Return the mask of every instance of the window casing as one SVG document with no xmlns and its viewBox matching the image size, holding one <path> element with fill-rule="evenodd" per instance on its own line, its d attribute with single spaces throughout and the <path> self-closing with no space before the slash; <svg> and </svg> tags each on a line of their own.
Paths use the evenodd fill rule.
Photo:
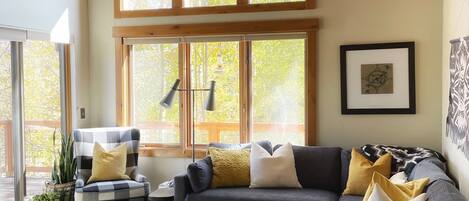
<svg viewBox="0 0 469 201">
<path fill-rule="evenodd" d="M 114 0 L 114 18 L 121 18 L 145 17 L 164 16 L 194 15 L 209 14 L 217 14 L 229 13 L 250 12 L 276 11 L 293 10 L 298 10 L 315 9 L 315 0 Z"/>
<path fill-rule="evenodd" d="M 132 50 L 137 46 L 159 44 L 178 46 L 178 61 L 179 70 L 178 74 L 183 88 L 205 88 L 204 84 L 211 80 L 217 81 L 216 95 L 222 93 L 223 97 L 232 96 L 228 104 L 223 105 L 228 100 L 216 100 L 217 107 L 214 113 L 203 111 L 204 94 L 196 93 L 196 139 L 197 155 L 202 157 L 207 142 L 220 141 L 231 143 L 244 143 L 261 138 L 273 140 L 269 136 L 261 135 L 256 135 L 256 131 L 283 130 L 285 135 L 290 132 L 297 132 L 301 139 L 292 141 L 297 144 L 315 145 L 315 108 L 314 103 L 315 81 L 315 31 L 317 27 L 317 21 L 310 19 L 308 24 L 302 31 L 298 28 L 281 32 L 270 32 L 267 26 L 264 30 L 248 32 L 254 34 L 234 34 L 229 32 L 199 36 L 185 36 L 181 34 L 185 28 L 170 35 L 163 35 L 163 37 L 144 37 L 138 34 L 132 33 L 135 37 L 129 35 L 116 37 L 117 87 L 117 120 L 119 125 L 142 127 L 135 123 L 135 111 L 136 105 L 135 88 L 136 79 L 130 79 L 135 73 L 135 54 Z M 257 106 L 253 100 L 256 81 L 255 68 L 261 65 L 252 60 L 255 56 L 256 48 L 262 48 L 262 43 L 277 42 L 284 44 L 294 44 L 302 54 L 292 59 L 297 61 L 284 64 L 284 69 L 294 66 L 298 70 L 292 78 L 300 80 L 297 85 L 291 86 L 279 84 L 280 90 L 285 90 L 289 87 L 295 89 L 296 95 L 293 101 L 295 105 L 303 105 L 297 112 L 288 116 L 301 116 L 297 118 L 284 119 L 268 123 L 275 118 L 265 119 L 256 119 L 254 113 Z M 179 123 L 176 131 L 180 133 L 179 143 L 144 143 L 141 151 L 143 155 L 152 156 L 189 156 L 191 152 L 191 113 L 190 94 L 179 93 L 179 102 L 174 104 L 170 110 L 180 110 Z M 175 78 L 163 81 L 168 82 L 161 96 L 167 93 Z M 158 97 L 152 99 L 152 104 L 157 105 L 162 98 Z M 199 31 L 212 24 L 202 24 Z M 262 26 L 273 22 L 256 22 Z M 157 29 L 162 27 L 152 26 L 145 33 L 152 29 Z M 278 107 L 285 107 L 285 104 L 276 103 Z M 301 23 L 302 21 L 294 20 L 290 23 Z M 223 76 L 227 79 L 217 79 L 217 76 Z M 230 83 L 218 83 L 231 79 Z M 223 115 L 226 109 L 230 115 Z M 221 49 L 223 54 L 217 55 Z M 162 62 L 155 58 L 154 62 Z M 116 30 L 121 28 L 114 28 L 115 37 Z M 213 131 L 212 126 L 217 123 Z M 223 75 L 219 72 L 228 73 Z M 173 123 L 178 120 L 174 118 Z"/>
</svg>

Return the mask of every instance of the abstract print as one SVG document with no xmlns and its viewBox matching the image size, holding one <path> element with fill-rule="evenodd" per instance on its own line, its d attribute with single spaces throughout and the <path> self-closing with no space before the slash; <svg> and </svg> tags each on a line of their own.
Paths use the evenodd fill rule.
<svg viewBox="0 0 469 201">
<path fill-rule="evenodd" d="M 450 61 L 450 77 L 449 100 L 449 104 L 447 120 L 446 134 L 452 141 L 465 155 L 469 160 L 469 46 L 469 36 L 464 39 L 452 41 Z"/>
</svg>

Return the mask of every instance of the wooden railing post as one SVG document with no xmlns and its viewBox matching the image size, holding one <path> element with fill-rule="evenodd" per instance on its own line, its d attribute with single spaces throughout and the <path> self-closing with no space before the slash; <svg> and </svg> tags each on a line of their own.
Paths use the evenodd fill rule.
<svg viewBox="0 0 469 201">
<path fill-rule="evenodd" d="M 14 173 L 13 166 L 13 158 L 12 133 L 12 121 L 10 120 L 11 121 L 6 121 L 6 124 L 4 125 L 5 139 L 5 152 L 6 172 L 6 176 L 9 177 L 13 176 L 13 171 Z"/>
</svg>

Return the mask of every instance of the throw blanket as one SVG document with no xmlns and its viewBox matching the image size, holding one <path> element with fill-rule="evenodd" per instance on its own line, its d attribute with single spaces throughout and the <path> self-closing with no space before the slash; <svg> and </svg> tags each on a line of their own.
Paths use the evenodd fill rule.
<svg viewBox="0 0 469 201">
<path fill-rule="evenodd" d="M 398 172 L 404 171 L 408 176 L 416 164 L 427 158 L 433 157 L 437 158 L 443 162 L 447 162 L 446 161 L 443 156 L 439 153 L 435 151 L 429 149 L 418 147 L 406 147 L 392 146 L 377 144 L 369 144 L 362 146 L 361 150 L 371 161 L 375 161 L 384 154 L 389 153 L 393 156 L 391 170 L 391 174 L 393 175 Z"/>
</svg>

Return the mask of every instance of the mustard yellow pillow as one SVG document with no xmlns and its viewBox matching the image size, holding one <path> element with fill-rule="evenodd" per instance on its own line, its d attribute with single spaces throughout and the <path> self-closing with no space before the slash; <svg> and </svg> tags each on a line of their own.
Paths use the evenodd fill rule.
<svg viewBox="0 0 469 201">
<path fill-rule="evenodd" d="M 92 174 L 87 183 L 97 182 L 98 181 L 121 180 L 128 180 L 131 178 L 125 174 L 126 170 L 127 150 L 127 144 L 122 144 L 115 148 L 106 152 L 100 144 L 96 143 L 94 145 L 92 167 Z"/>
<path fill-rule="evenodd" d="M 349 168 L 349 174 L 347 183 L 346 188 L 343 193 L 345 195 L 364 195 L 375 171 L 387 177 L 391 176 L 390 175 L 391 169 L 391 164 L 392 156 L 388 153 L 379 158 L 374 164 L 356 150 L 352 148 L 351 160 Z"/>
<path fill-rule="evenodd" d="M 430 179 L 425 178 L 409 182 L 402 184 L 394 184 L 387 178 L 379 173 L 375 172 L 373 175 L 372 180 L 367 190 L 363 200 L 368 200 L 371 194 L 374 185 L 379 185 L 388 196 L 394 201 L 407 201 L 411 199 L 416 197 L 421 194 L 428 183 Z"/>
<path fill-rule="evenodd" d="M 249 158 L 250 154 L 249 150 L 244 149 L 242 150 L 228 150 L 211 147 L 209 149 L 209 154 L 211 158 L 213 167 L 213 173 L 211 185 L 212 188 L 229 187 L 250 186 L 250 171 Z"/>
</svg>

